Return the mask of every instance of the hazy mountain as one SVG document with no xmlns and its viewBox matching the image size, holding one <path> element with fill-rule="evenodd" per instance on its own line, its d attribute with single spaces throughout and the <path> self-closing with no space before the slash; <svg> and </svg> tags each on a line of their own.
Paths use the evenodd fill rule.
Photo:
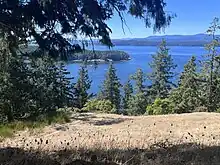
<svg viewBox="0 0 220 165">
<path fill-rule="evenodd" d="M 116 46 L 119 45 L 125 45 L 142 46 L 156 46 L 160 43 L 162 39 L 165 39 L 167 43 L 167 45 L 172 46 L 204 46 L 204 44 L 206 44 L 211 41 L 212 38 L 206 34 L 205 34 L 199 33 L 201 34 L 189 35 L 171 35 L 155 36 L 151 36 L 144 38 L 133 38 L 127 39 L 129 38 L 123 39 L 113 39 L 112 41 Z M 219 38 L 220 36 L 220 35 L 218 36 Z"/>
</svg>

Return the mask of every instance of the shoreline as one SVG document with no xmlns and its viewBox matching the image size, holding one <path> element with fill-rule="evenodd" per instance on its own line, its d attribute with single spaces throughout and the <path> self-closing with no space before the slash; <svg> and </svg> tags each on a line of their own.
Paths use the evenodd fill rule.
<svg viewBox="0 0 220 165">
<path fill-rule="evenodd" d="M 115 61 L 110 59 L 106 60 L 98 59 L 87 60 L 88 63 L 95 63 L 93 62 L 101 63 L 105 63 L 114 62 L 112 63 L 117 62 L 125 62 L 131 60 L 131 58 L 128 58 L 130 59 Z M 81 60 L 71 60 L 67 63 L 82 63 L 85 61 Z"/>
</svg>

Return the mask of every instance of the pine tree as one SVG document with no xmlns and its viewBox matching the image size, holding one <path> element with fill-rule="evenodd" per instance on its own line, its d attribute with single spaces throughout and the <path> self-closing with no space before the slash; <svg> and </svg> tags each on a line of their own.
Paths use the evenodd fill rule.
<svg viewBox="0 0 220 165">
<path fill-rule="evenodd" d="M 76 99 L 76 106 L 79 108 L 83 108 L 83 107 L 88 100 L 92 95 L 88 93 L 89 88 L 90 89 L 92 81 L 89 78 L 88 71 L 86 65 L 87 64 L 83 64 L 79 70 L 79 77 L 75 85 L 75 89 L 76 91 L 75 95 Z"/>
<path fill-rule="evenodd" d="M 111 101 L 111 103 L 116 107 L 117 111 L 120 107 L 121 98 L 120 93 L 120 89 L 121 85 L 119 79 L 116 74 L 116 70 L 111 62 L 109 66 L 109 68 L 105 76 L 105 79 L 103 85 L 101 89 L 101 91 L 100 95 L 101 99 L 105 99 Z"/>
<path fill-rule="evenodd" d="M 124 110 L 128 109 L 129 100 L 132 96 L 133 90 L 132 83 L 131 85 L 130 79 L 124 84 L 123 88 L 124 92 L 123 103 L 123 108 Z"/>
<path fill-rule="evenodd" d="M 131 76 L 131 79 L 135 81 L 135 92 L 138 93 L 143 93 L 145 88 L 144 84 L 145 80 L 145 77 L 143 72 L 142 69 L 139 68 L 139 70 L 138 68 L 135 74 Z"/>
<path fill-rule="evenodd" d="M 192 112 L 197 108 L 195 107 L 199 107 L 201 103 L 200 100 L 200 94 L 199 89 L 201 86 L 199 85 L 198 78 L 197 69 L 196 60 L 195 56 L 192 56 L 192 57 L 189 61 L 184 67 L 184 71 L 181 73 L 180 77 L 179 84 L 178 88 L 173 91 L 171 97 L 170 97 L 173 103 L 175 103 L 174 109 L 175 113 L 183 113 Z"/>
<path fill-rule="evenodd" d="M 153 99 L 158 98 L 167 98 L 168 94 L 169 96 L 170 91 L 174 85 L 173 81 L 172 83 L 172 78 L 174 77 L 174 73 L 173 71 L 176 67 L 176 66 L 173 62 L 173 60 L 170 54 L 169 55 L 169 50 L 166 46 L 166 43 L 164 39 L 161 43 L 158 51 L 157 54 L 156 54 L 152 56 L 153 60 L 150 64 L 151 70 L 152 68 L 152 72 L 148 77 L 148 78 L 151 82 L 150 92 Z"/>
</svg>

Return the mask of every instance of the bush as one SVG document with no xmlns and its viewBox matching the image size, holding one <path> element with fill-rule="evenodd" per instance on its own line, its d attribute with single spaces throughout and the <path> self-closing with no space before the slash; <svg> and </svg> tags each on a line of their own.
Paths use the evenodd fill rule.
<svg viewBox="0 0 220 165">
<path fill-rule="evenodd" d="M 199 106 L 201 107 L 196 107 L 194 111 L 195 112 L 208 112 L 208 108 L 204 106 Z M 218 109 L 217 112 L 219 111 L 220 113 L 220 109 Z"/>
<path fill-rule="evenodd" d="M 85 105 L 83 109 L 85 111 L 94 111 L 92 112 L 98 111 L 108 113 L 113 113 L 115 110 L 115 106 L 108 100 L 102 100 L 95 99 L 88 101 Z"/>
<path fill-rule="evenodd" d="M 152 105 L 147 106 L 146 111 L 147 114 L 150 115 L 156 115 L 169 114 L 173 112 L 173 109 L 174 107 L 172 103 L 169 99 L 163 99 L 157 98 Z"/>
</svg>

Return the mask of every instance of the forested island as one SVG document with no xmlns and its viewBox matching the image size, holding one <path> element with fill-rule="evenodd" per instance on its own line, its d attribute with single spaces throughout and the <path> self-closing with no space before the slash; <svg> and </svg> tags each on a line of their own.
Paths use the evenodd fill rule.
<svg viewBox="0 0 220 165">
<path fill-rule="evenodd" d="M 130 55 L 123 51 L 113 50 L 106 51 L 94 50 L 96 51 L 89 50 L 85 50 L 85 51 L 78 53 L 71 54 L 68 59 L 68 61 L 73 62 L 81 62 L 85 60 L 92 61 L 102 62 L 113 61 L 125 61 L 130 60 Z"/>
<path fill-rule="evenodd" d="M 102 63 L 110 61 L 125 61 L 130 60 L 130 58 L 129 54 L 123 51 L 115 50 L 107 50 L 103 51 L 99 50 L 84 50 L 81 52 L 75 53 L 68 53 L 67 60 L 69 62 L 80 62 L 80 63 L 86 60 L 89 62 L 91 62 L 95 61 L 99 63 Z M 28 53 L 36 51 L 38 48 L 36 45 L 32 44 L 31 46 L 31 44 L 27 46 L 29 47 L 22 47 L 22 52 L 24 53 Z"/>
</svg>

